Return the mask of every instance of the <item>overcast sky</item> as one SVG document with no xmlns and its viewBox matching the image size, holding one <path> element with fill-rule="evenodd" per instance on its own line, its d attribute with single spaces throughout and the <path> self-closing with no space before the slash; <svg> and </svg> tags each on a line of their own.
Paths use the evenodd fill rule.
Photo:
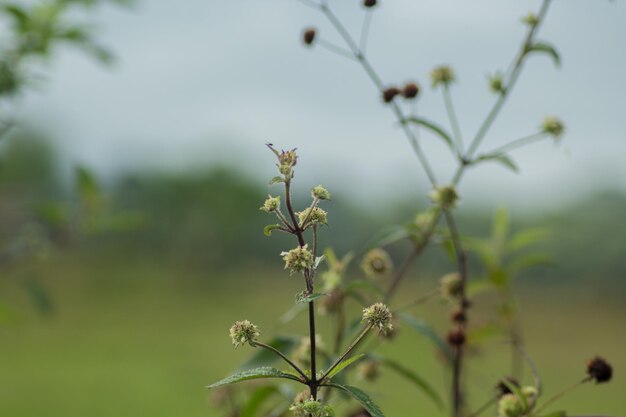
<svg viewBox="0 0 626 417">
<path fill-rule="evenodd" d="M 74 51 L 60 52 L 44 87 L 22 99 L 21 114 L 44 124 L 61 146 L 68 161 L 87 163 L 103 175 L 149 167 L 174 170 L 236 163 L 260 178 L 273 176 L 273 160 L 262 144 L 271 141 L 279 147 L 300 149 L 299 177 L 302 188 L 319 182 L 331 189 L 350 189 L 362 196 L 426 195 L 426 178 L 393 118 L 358 65 L 319 48 L 307 49 L 300 44 L 301 30 L 306 26 L 315 25 L 325 39 L 339 43 L 339 37 L 318 13 L 293 0 L 139 0 L 131 10 L 106 7 L 94 19 L 101 29 L 100 40 L 117 54 L 118 64 L 107 70 Z M 514 174 L 490 163 L 468 172 L 460 193 L 470 202 L 486 197 L 490 204 L 511 202 L 526 206 L 549 206 L 595 188 L 626 187 L 626 43 L 626 1 L 555 0 L 538 38 L 554 43 L 561 53 L 563 66 L 558 70 L 546 55 L 531 57 L 507 106 L 485 141 L 485 149 L 536 131 L 544 115 L 557 115 L 565 121 L 568 130 L 559 148 L 548 141 L 513 154 L 522 174 Z M 446 62 L 455 68 L 458 78 L 452 92 L 466 141 L 474 135 L 494 100 L 486 85 L 486 74 L 505 69 L 518 49 L 525 30 L 519 18 L 540 5 L 538 0 L 382 0 L 373 17 L 368 55 L 386 83 L 416 80 L 423 86 L 418 111 L 448 127 L 441 92 L 430 89 L 428 75 L 433 66 Z M 436 139 L 423 134 L 422 141 L 442 184 L 451 174 L 453 163 Z M 359 0 L 330 0 L 351 31 L 357 35 L 364 14 Z"/>
</svg>

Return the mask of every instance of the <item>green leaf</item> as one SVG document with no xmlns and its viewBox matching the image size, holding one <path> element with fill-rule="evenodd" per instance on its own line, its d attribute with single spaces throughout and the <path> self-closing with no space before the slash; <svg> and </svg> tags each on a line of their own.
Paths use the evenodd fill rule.
<svg viewBox="0 0 626 417">
<path fill-rule="evenodd" d="M 76 182 L 76 190 L 81 200 L 85 207 L 91 210 L 99 209 L 102 204 L 102 195 L 101 190 L 93 174 L 85 168 L 80 166 L 75 168 Z"/>
<path fill-rule="evenodd" d="M 433 122 L 423 118 L 417 117 L 411 117 L 406 120 L 411 123 L 420 125 L 428 129 L 434 133 L 446 143 L 450 148 L 450 149 L 454 150 L 454 144 L 452 140 L 451 135 L 445 131 L 442 127 L 438 125 Z"/>
<path fill-rule="evenodd" d="M 548 254 L 539 252 L 535 253 L 531 253 L 520 257 L 512 261 L 509 267 L 510 271 L 515 274 L 519 273 L 531 267 L 538 266 L 548 266 L 553 264 L 552 259 Z"/>
<path fill-rule="evenodd" d="M 526 53 L 528 54 L 534 52 L 547 54 L 551 56 L 556 66 L 560 67 L 561 63 L 560 56 L 558 52 L 554 46 L 546 42 L 538 41 L 532 45 L 527 48 Z"/>
<path fill-rule="evenodd" d="M 307 303 L 314 301 L 327 295 L 326 293 L 319 293 L 307 294 L 305 290 L 295 295 L 295 302 L 296 304 Z"/>
<path fill-rule="evenodd" d="M 269 185 L 272 185 L 277 183 L 281 183 L 285 181 L 283 176 L 275 176 L 270 180 Z"/>
<path fill-rule="evenodd" d="M 252 393 L 241 413 L 240 417 L 254 417 L 259 409 L 265 401 L 275 394 L 280 392 L 277 387 L 272 385 L 267 385 L 269 386 L 264 386 L 257 389 Z"/>
<path fill-rule="evenodd" d="M 394 225 L 392 226 L 386 227 L 381 230 L 372 237 L 368 242 L 365 249 L 366 250 L 372 249 L 372 248 L 385 246 L 403 239 L 408 237 L 410 234 L 406 227 L 398 225 Z"/>
<path fill-rule="evenodd" d="M 399 318 L 417 332 L 431 340 L 436 346 L 445 356 L 451 362 L 453 358 L 452 353 L 448 345 L 436 332 L 433 328 L 424 321 L 407 314 L 400 314 Z"/>
<path fill-rule="evenodd" d="M 266 349 L 256 349 L 254 354 L 243 364 L 236 371 L 241 371 L 247 369 L 272 365 L 279 360 L 278 356 L 272 352 Z M 269 345 L 282 352 L 286 355 L 289 355 L 300 342 L 300 338 L 285 336 L 277 336 L 266 343 Z"/>
<path fill-rule="evenodd" d="M 298 382 L 302 382 L 298 378 L 293 375 L 271 367 L 259 367 L 234 374 L 214 383 L 207 386 L 206 388 L 211 389 L 226 385 L 232 384 L 244 381 L 256 379 L 275 378 L 280 378 L 293 380 Z"/>
<path fill-rule="evenodd" d="M 395 361 L 385 358 L 378 359 L 380 363 L 412 382 L 416 385 L 437 405 L 439 409 L 443 409 L 443 400 L 429 382 L 410 369 Z"/>
<path fill-rule="evenodd" d="M 512 237 L 507 246 L 507 249 L 512 252 L 520 250 L 525 249 L 530 246 L 540 243 L 544 242 L 550 237 L 550 233 L 547 229 L 543 228 L 532 228 L 524 230 L 517 233 Z"/>
<path fill-rule="evenodd" d="M 371 415 L 373 417 L 385 417 L 380 409 L 371 399 L 368 394 L 358 388 L 352 386 L 329 383 L 328 386 L 336 388 L 348 394 L 358 401 Z"/>
<path fill-rule="evenodd" d="M 272 231 L 274 230 L 281 229 L 282 226 L 279 224 L 271 224 L 273 225 L 269 225 L 265 226 L 264 230 L 264 234 L 267 236 L 271 236 Z"/>
<path fill-rule="evenodd" d="M 477 157 L 473 162 L 478 162 L 491 161 L 497 162 L 508 168 L 514 172 L 519 172 L 519 169 L 512 159 L 506 155 L 502 154 L 488 154 Z"/>
<path fill-rule="evenodd" d="M 353 363 L 361 359 L 366 355 L 364 354 L 359 354 L 354 356 L 343 361 L 339 364 L 328 374 L 327 378 L 330 379 L 336 375 L 344 369 Z"/>
</svg>

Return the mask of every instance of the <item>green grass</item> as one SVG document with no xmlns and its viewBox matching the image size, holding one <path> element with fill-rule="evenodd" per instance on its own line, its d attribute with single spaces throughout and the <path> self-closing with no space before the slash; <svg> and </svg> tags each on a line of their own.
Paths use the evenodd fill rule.
<svg viewBox="0 0 626 417">
<path fill-rule="evenodd" d="M 21 321 L 0 327 L 0 415 L 15 417 L 99 417 L 104 416 L 161 417 L 201 417 L 222 415 L 212 408 L 204 386 L 226 375 L 249 355 L 251 347 L 233 349 L 228 338 L 228 327 L 237 319 L 248 318 L 258 323 L 266 338 L 280 331 L 273 326 L 274 319 L 293 305 L 293 294 L 299 290 L 299 280 L 283 272 L 259 274 L 259 267 L 239 273 L 216 275 L 145 262 L 118 264 L 103 260 L 76 260 L 67 258 L 47 267 L 45 275 L 56 305 L 55 315 L 39 318 L 14 286 L 3 286 L 4 299 L 11 301 L 23 315 Z M 626 368 L 624 319 L 626 310 L 622 301 L 594 295 L 592 290 L 556 289 L 527 291 L 522 294 L 528 350 L 542 371 L 546 392 L 551 393 L 583 377 L 585 360 L 596 354 L 605 355 L 615 366 L 615 380 L 604 386 L 585 386 L 556 404 L 554 409 L 566 409 L 574 414 L 623 415 L 626 409 L 626 383 L 623 375 Z M 388 416 L 422 415 L 427 416 L 448 415 L 437 411 L 421 393 L 394 375 L 384 375 L 379 382 L 361 385 L 371 392 Z M 401 329 L 397 343 L 383 345 L 379 352 L 396 357 L 425 376 L 446 396 L 446 378 L 429 343 L 407 329 Z M 478 404 L 488 397 L 496 377 L 506 372 L 508 347 L 493 339 L 483 351 L 476 351 L 469 363 L 471 403 Z M 415 311 L 425 317 L 444 317 L 435 321 L 440 330 L 448 311 L 436 301 Z M 331 327 L 323 317 L 320 321 L 323 333 Z M 405 298 L 416 288 L 405 285 Z M 288 329 L 303 329 L 296 320 Z M 476 311 L 476 320 L 481 320 L 481 312 Z"/>
</svg>

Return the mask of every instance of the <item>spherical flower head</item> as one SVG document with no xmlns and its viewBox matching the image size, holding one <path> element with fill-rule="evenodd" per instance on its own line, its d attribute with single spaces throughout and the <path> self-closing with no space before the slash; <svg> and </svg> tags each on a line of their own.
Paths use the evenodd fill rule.
<svg viewBox="0 0 626 417">
<path fill-rule="evenodd" d="M 282 252 L 281 255 L 285 263 L 285 269 L 289 269 L 291 273 L 298 272 L 303 272 L 307 270 L 312 268 L 314 264 L 314 258 L 312 253 L 308 249 L 308 245 L 305 244 L 304 246 L 300 246 L 287 252 Z"/>
<path fill-rule="evenodd" d="M 541 128 L 543 132 L 552 136 L 556 139 L 560 138 L 563 134 L 565 129 L 564 125 L 561 120 L 555 117 L 547 117 L 543 120 Z"/>
<path fill-rule="evenodd" d="M 260 207 L 260 210 L 269 213 L 279 210 L 280 206 L 280 196 L 274 197 L 270 195 L 268 195 L 268 197 L 265 201 L 262 207 Z"/>
<path fill-rule="evenodd" d="M 295 417 L 334 417 L 335 415 L 334 411 L 330 405 L 317 401 L 310 397 L 308 400 L 301 402 L 296 403 L 294 402 L 289 409 L 289 410 L 293 412 Z"/>
<path fill-rule="evenodd" d="M 327 225 L 327 212 L 322 209 L 318 207 L 310 207 L 300 212 L 296 213 L 299 219 L 299 226 L 303 229 L 311 225 Z"/>
<path fill-rule="evenodd" d="M 498 417 L 522 417 L 526 411 L 524 404 L 515 394 L 511 393 L 512 394 L 506 394 L 501 397 L 498 404 Z"/>
<path fill-rule="evenodd" d="M 413 99 L 417 97 L 418 95 L 420 90 L 418 84 L 414 83 L 407 83 L 403 88 L 401 92 L 402 96 L 406 99 Z"/>
<path fill-rule="evenodd" d="M 361 268 L 367 276 L 376 278 L 386 275 L 393 270 L 393 263 L 388 253 L 384 250 L 380 248 L 375 248 L 366 253 L 361 263 Z"/>
<path fill-rule="evenodd" d="M 385 89 L 382 94 L 383 101 L 386 103 L 390 103 L 395 97 L 401 93 L 399 89 L 394 86 L 392 86 Z"/>
<path fill-rule="evenodd" d="M 522 18 L 522 22 L 527 25 L 530 26 L 535 26 L 539 23 L 539 19 L 537 15 L 531 12 L 530 11 L 527 15 Z"/>
<path fill-rule="evenodd" d="M 501 74 L 497 73 L 489 77 L 489 88 L 492 92 L 497 93 L 502 93 L 504 90 L 504 82 Z"/>
<path fill-rule="evenodd" d="M 597 355 L 596 357 L 589 361 L 587 365 L 587 373 L 591 379 L 595 380 L 596 383 L 604 383 L 610 381 L 613 373 L 611 365 L 607 361 Z"/>
<path fill-rule="evenodd" d="M 393 330 L 392 319 L 392 315 L 390 311 L 386 305 L 382 303 L 376 303 L 371 306 L 364 309 L 363 314 L 362 321 L 366 322 L 378 331 L 380 334 L 385 335 L 389 332 Z"/>
<path fill-rule="evenodd" d="M 463 288 L 463 284 L 461 276 L 458 272 L 452 272 L 443 276 L 440 280 L 440 289 L 442 297 L 449 299 L 455 299 L 461 296 Z"/>
<path fill-rule="evenodd" d="M 444 65 L 435 68 L 431 71 L 430 75 L 433 87 L 436 87 L 440 85 L 448 85 L 455 81 L 455 76 L 454 72 L 451 67 Z"/>
<path fill-rule="evenodd" d="M 376 1 L 378 0 L 363 0 L 363 6 L 367 8 L 371 8 L 376 6 L 378 2 Z"/>
<path fill-rule="evenodd" d="M 317 33 L 315 28 L 308 28 L 303 31 L 302 39 L 303 41 L 306 46 L 312 46 L 315 40 Z"/>
<path fill-rule="evenodd" d="M 247 320 L 235 322 L 230 329 L 230 335 L 233 344 L 235 348 L 248 342 L 252 347 L 254 345 L 254 341 L 260 336 L 260 332 L 257 326 Z"/>
<path fill-rule="evenodd" d="M 323 200 L 330 200 L 331 196 L 329 192 L 323 186 L 319 185 L 312 188 L 311 193 L 312 197 L 316 199 Z"/>
<path fill-rule="evenodd" d="M 364 380 L 371 382 L 376 380 L 380 374 L 379 365 L 378 361 L 370 359 L 363 361 L 358 365 L 356 372 L 359 379 Z"/>
<path fill-rule="evenodd" d="M 433 202 L 445 210 L 455 208 L 458 202 L 459 197 L 456 191 L 455 187 L 450 185 L 451 186 L 446 186 L 436 187 L 432 192 L 431 190 L 430 196 Z"/>
</svg>

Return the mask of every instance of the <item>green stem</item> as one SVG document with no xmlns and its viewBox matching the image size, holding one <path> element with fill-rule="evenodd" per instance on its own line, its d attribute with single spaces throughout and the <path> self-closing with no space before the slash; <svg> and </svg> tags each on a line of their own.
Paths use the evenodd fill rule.
<svg viewBox="0 0 626 417">
<path fill-rule="evenodd" d="M 547 134 L 544 132 L 539 132 L 515 140 L 507 144 L 503 145 L 485 153 L 485 155 L 491 155 L 502 154 L 509 151 L 540 141 L 547 138 Z"/>
<path fill-rule="evenodd" d="M 463 144 L 460 126 L 453 104 L 450 92 L 449 86 L 446 82 L 442 90 L 446 109 L 452 127 L 457 150 L 457 155 L 460 159 L 464 153 Z"/>
</svg>

